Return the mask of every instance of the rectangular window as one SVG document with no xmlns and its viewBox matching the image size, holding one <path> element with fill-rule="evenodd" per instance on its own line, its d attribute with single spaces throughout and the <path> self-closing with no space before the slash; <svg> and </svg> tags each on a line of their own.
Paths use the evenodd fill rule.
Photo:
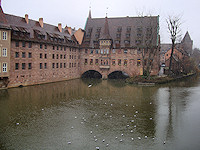
<svg viewBox="0 0 200 150">
<path fill-rule="evenodd" d="M 66 63 L 64 63 L 64 68 L 66 68 Z"/>
<path fill-rule="evenodd" d="M 18 70 L 19 68 L 19 63 L 15 63 L 15 70 Z"/>
<path fill-rule="evenodd" d="M 47 63 L 44 63 L 44 68 L 47 69 Z"/>
<path fill-rule="evenodd" d="M 42 53 L 40 53 L 40 58 L 42 58 Z"/>
<path fill-rule="evenodd" d="M 61 60 L 63 55 L 61 53 L 60 58 Z"/>
<path fill-rule="evenodd" d="M 66 53 L 64 56 L 64 59 L 66 59 Z"/>
<path fill-rule="evenodd" d="M 55 54 L 52 54 L 52 59 L 55 59 Z"/>
<path fill-rule="evenodd" d="M 124 65 L 127 66 L 127 62 L 128 62 L 126 58 L 124 61 Z"/>
<path fill-rule="evenodd" d="M 115 49 L 113 49 L 112 52 L 114 55 L 116 53 Z"/>
<path fill-rule="evenodd" d="M 40 63 L 40 69 L 42 69 L 42 63 Z"/>
<path fill-rule="evenodd" d="M 137 59 L 137 66 L 140 66 L 141 64 L 141 60 L 139 59 Z"/>
<path fill-rule="evenodd" d="M 25 70 L 26 66 L 26 64 L 24 63 L 22 63 L 22 69 Z"/>
<path fill-rule="evenodd" d="M 55 46 L 53 44 L 53 50 L 55 50 Z"/>
<path fill-rule="evenodd" d="M 60 63 L 60 68 L 62 68 L 62 63 Z"/>
<path fill-rule="evenodd" d="M 112 65 L 115 65 L 115 59 L 112 59 Z"/>
<path fill-rule="evenodd" d="M 28 58 L 32 58 L 32 53 L 30 51 L 28 54 Z"/>
<path fill-rule="evenodd" d="M 71 68 L 71 63 L 69 63 L 69 68 Z"/>
<path fill-rule="evenodd" d="M 40 49 L 44 48 L 43 47 L 42 43 L 41 45 L 40 43 Z"/>
<path fill-rule="evenodd" d="M 26 53 L 24 52 L 22 52 L 22 58 L 25 58 L 26 57 Z"/>
<path fill-rule="evenodd" d="M 86 58 L 85 60 L 85 64 L 87 64 L 88 63 Z"/>
<path fill-rule="evenodd" d="M 64 51 L 66 51 L 66 47 L 64 47 Z"/>
<path fill-rule="evenodd" d="M 25 47 L 26 45 L 25 41 L 22 41 L 22 47 Z"/>
<path fill-rule="evenodd" d="M 60 67 L 59 66 L 58 62 L 57 64 L 56 62 L 56 68 Z"/>
<path fill-rule="evenodd" d="M 47 54 L 46 53 L 44 57 L 45 57 L 46 60 L 47 58 Z"/>
<path fill-rule="evenodd" d="M 99 52 L 98 48 L 97 50 L 96 48 L 96 54 L 100 53 Z"/>
<path fill-rule="evenodd" d="M 127 54 L 128 50 L 126 49 L 124 49 L 124 54 Z"/>
<path fill-rule="evenodd" d="M 121 59 L 118 59 L 118 65 L 121 65 Z"/>
<path fill-rule="evenodd" d="M 32 69 L 32 63 L 28 63 L 28 69 Z"/>
<path fill-rule="evenodd" d="M 55 63 L 52 63 L 52 68 L 55 68 Z"/>
<path fill-rule="evenodd" d="M 88 53 L 88 49 L 85 49 L 85 53 L 87 54 Z"/>
<path fill-rule="evenodd" d="M 2 56 L 5 57 L 7 57 L 7 48 L 3 48 L 2 52 Z"/>
<path fill-rule="evenodd" d="M 33 43 L 29 42 L 29 46 L 27 47 L 32 48 L 32 44 Z"/>
<path fill-rule="evenodd" d="M 5 40 L 7 40 L 7 32 L 5 31 L 3 31 L 3 35 L 2 39 Z"/>
<path fill-rule="evenodd" d="M 45 49 L 47 49 L 47 45 L 45 43 Z"/>
<path fill-rule="evenodd" d="M 98 59 L 95 59 L 95 64 L 98 65 Z"/>
<path fill-rule="evenodd" d="M 57 58 L 58 60 L 59 56 L 57 53 Z"/>
<path fill-rule="evenodd" d="M 19 58 L 19 52 L 15 52 L 15 58 Z"/>
<path fill-rule="evenodd" d="M 19 47 L 19 41 L 16 41 L 15 43 L 15 47 Z"/>
<path fill-rule="evenodd" d="M 57 46 L 57 50 L 59 50 L 59 46 Z"/>
<path fill-rule="evenodd" d="M 1 71 L 6 72 L 7 72 L 7 63 L 3 63 L 2 66 L 4 67 L 2 68 L 3 70 Z"/>
<path fill-rule="evenodd" d="M 90 52 L 90 54 L 93 54 L 93 49 L 91 49 Z"/>
<path fill-rule="evenodd" d="M 93 59 L 90 59 L 90 65 L 93 65 Z"/>
</svg>

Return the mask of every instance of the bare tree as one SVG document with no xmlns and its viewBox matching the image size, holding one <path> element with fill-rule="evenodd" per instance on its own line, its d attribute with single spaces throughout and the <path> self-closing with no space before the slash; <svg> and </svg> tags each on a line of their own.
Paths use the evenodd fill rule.
<svg viewBox="0 0 200 150">
<path fill-rule="evenodd" d="M 140 48 L 141 52 L 142 59 L 143 75 L 144 76 L 147 78 L 149 78 L 151 74 L 152 69 L 155 64 L 157 64 L 158 66 L 155 66 L 159 68 L 159 65 L 160 64 L 158 58 L 159 58 L 158 54 L 159 54 L 160 43 L 159 38 L 159 25 L 158 18 L 160 16 L 153 16 L 149 15 L 147 16 L 143 16 L 143 13 L 140 13 L 138 16 L 144 19 L 140 19 L 140 21 L 142 22 L 138 23 L 143 25 L 143 28 L 139 29 L 137 29 L 137 35 L 141 35 L 141 37 L 137 37 L 138 40 L 141 40 L 141 43 L 137 46 Z"/>
<path fill-rule="evenodd" d="M 181 22 L 181 17 L 177 16 L 169 16 L 166 20 L 168 27 L 168 31 L 169 31 L 172 44 L 172 48 L 170 57 L 169 68 L 169 72 L 171 75 L 172 71 L 172 62 L 173 54 L 177 41 L 181 35 L 181 28 L 180 30 Z"/>
</svg>

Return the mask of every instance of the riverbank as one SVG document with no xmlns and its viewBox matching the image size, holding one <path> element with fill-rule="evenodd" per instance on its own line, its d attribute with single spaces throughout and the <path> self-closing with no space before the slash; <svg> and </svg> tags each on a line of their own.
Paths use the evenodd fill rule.
<svg viewBox="0 0 200 150">
<path fill-rule="evenodd" d="M 195 73 L 190 73 L 192 74 L 177 76 L 152 76 L 148 79 L 143 76 L 137 76 L 129 78 L 126 79 L 126 83 L 130 84 L 134 84 L 146 86 L 154 86 L 156 84 L 163 84 L 175 81 L 182 80 L 192 77 L 197 76 L 197 74 Z"/>
</svg>

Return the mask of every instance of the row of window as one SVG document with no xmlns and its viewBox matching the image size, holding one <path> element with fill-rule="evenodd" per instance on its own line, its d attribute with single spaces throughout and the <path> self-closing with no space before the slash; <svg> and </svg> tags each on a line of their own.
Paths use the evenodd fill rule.
<svg viewBox="0 0 200 150">
<path fill-rule="evenodd" d="M 109 65 L 109 61 L 106 59 L 102 59 L 100 63 L 102 65 Z M 118 59 L 117 63 L 118 65 L 122 65 L 122 60 L 120 59 Z M 125 58 L 123 63 L 126 67 L 128 63 L 128 62 L 127 58 L 126 60 Z M 141 65 L 141 60 L 139 59 L 137 59 L 137 64 L 138 66 Z M 89 62 L 90 65 L 93 65 L 94 61 L 93 59 L 90 59 Z M 116 60 L 114 59 L 112 59 L 112 65 L 116 65 Z M 99 59 L 95 59 L 95 64 L 98 65 L 99 63 Z M 86 60 L 84 62 L 86 66 L 88 63 L 88 59 L 84 59 Z"/>
<path fill-rule="evenodd" d="M 20 52 L 15 52 L 15 58 L 19 58 L 20 56 Z M 26 58 L 26 52 L 21 52 L 21 54 L 22 58 Z M 32 53 L 30 52 L 28 52 L 28 58 L 32 58 Z"/>
<path fill-rule="evenodd" d="M 62 50 L 66 51 L 66 48 L 68 47 L 64 46 L 57 46 L 53 45 L 52 48 L 54 50 Z M 22 47 L 27 47 L 27 43 L 28 44 L 28 48 L 32 48 L 32 42 L 28 42 L 28 43 L 24 41 L 22 41 Z M 42 48 L 47 49 L 47 44 L 39 44 L 40 49 L 44 49 Z M 70 52 L 76 52 L 76 48 L 70 48 Z M 19 47 L 19 41 L 16 41 L 15 43 L 15 47 Z"/>
<path fill-rule="evenodd" d="M 2 65 L 2 72 L 7 72 L 7 63 L 3 62 Z M 1 62 L 0 64 L 0 74 L 1 72 Z"/>
<path fill-rule="evenodd" d="M 15 63 L 15 70 L 19 70 L 21 66 L 22 71 L 23 70 L 26 70 L 28 68 L 29 70 L 32 69 L 32 63 L 26 63 L 28 64 L 24 63 L 23 64 L 22 62 L 20 67 L 20 63 Z M 52 68 L 66 68 L 66 63 L 52 63 Z M 47 63 L 40 63 L 39 66 L 40 69 L 47 69 L 48 67 Z M 3 63 L 3 72 L 7 72 L 7 64 L 5 63 Z M 75 67 L 77 66 L 76 63 L 69 63 L 69 68 Z M 78 65 L 79 67 L 79 62 Z"/>
<path fill-rule="evenodd" d="M 0 41 L 2 39 L 3 40 L 7 40 L 7 31 L 0 31 Z"/>
<path fill-rule="evenodd" d="M 98 49 L 89 49 L 91 50 L 85 49 L 85 53 L 87 54 L 89 50 L 89 54 L 95 54 L 93 53 L 98 54 L 100 53 L 101 54 L 109 54 L 109 49 L 100 49 L 102 50 Z M 122 52 L 122 50 L 124 54 L 127 54 L 128 53 L 128 49 L 120 50 L 122 49 L 112 49 L 112 53 L 115 54 L 117 50 L 118 55 L 119 54 L 123 53 Z M 140 51 L 140 49 L 137 50 Z"/>
<path fill-rule="evenodd" d="M 22 70 L 25 70 L 27 68 L 27 64 L 26 63 L 22 63 L 21 66 Z M 20 66 L 20 64 L 19 63 L 15 63 L 15 70 L 19 70 Z M 32 63 L 28 63 L 28 69 L 32 69 Z"/>
<path fill-rule="evenodd" d="M 3 57 L 7 57 L 7 48 L 2 48 L 2 52 L 1 50 L 1 46 L 0 48 L 0 58 L 2 56 Z M 1 54 L 2 54 L 2 55 L 1 56 Z"/>
</svg>

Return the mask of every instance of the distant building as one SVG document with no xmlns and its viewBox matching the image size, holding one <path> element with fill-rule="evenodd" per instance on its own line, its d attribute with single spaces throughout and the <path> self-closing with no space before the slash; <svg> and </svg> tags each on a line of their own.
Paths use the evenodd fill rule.
<svg viewBox="0 0 200 150">
<path fill-rule="evenodd" d="M 157 75 L 159 71 L 159 50 L 160 46 L 159 27 L 159 16 L 149 17 L 143 17 L 99 18 L 91 18 L 91 10 L 87 19 L 85 30 L 80 29 L 76 30 L 69 27 L 62 28 L 62 24 L 60 23 L 56 26 L 44 23 L 43 18 L 41 18 L 37 21 L 31 19 L 30 20 L 27 13 L 24 17 L 20 17 L 4 13 L 0 5 L 0 78 L 0 87 L 11 87 L 31 85 L 79 78 L 86 72 L 92 70 L 97 72 L 102 75 L 102 78 L 107 78 L 112 73 L 121 71 L 130 76 L 141 75 L 148 61 L 152 63 L 151 74 L 153 75 Z"/>
<path fill-rule="evenodd" d="M 187 31 L 184 37 L 180 43 L 177 43 L 175 48 L 179 50 L 184 52 L 185 53 L 189 56 L 191 56 L 193 53 L 193 40 L 191 40 L 191 38 L 188 31 Z M 160 59 L 160 63 L 161 65 L 166 63 L 164 62 L 167 60 L 169 59 L 167 58 L 165 58 L 167 52 L 169 52 L 169 51 L 172 47 L 172 45 L 168 43 L 163 43 L 162 45 L 161 43 Z"/>
<path fill-rule="evenodd" d="M 110 73 L 118 71 L 122 71 L 126 73 L 130 76 L 139 75 L 143 75 L 143 67 L 146 67 L 146 63 L 148 59 L 149 53 L 146 48 L 149 47 L 153 47 L 157 50 L 154 59 L 149 60 L 153 62 L 153 66 L 151 72 L 152 75 L 157 75 L 159 70 L 159 48 L 160 44 L 159 29 L 159 16 L 147 17 L 128 17 L 107 18 L 109 17 L 101 18 L 91 18 L 91 12 L 90 10 L 85 29 L 85 34 L 82 46 L 83 50 L 81 56 L 85 61 L 84 66 L 81 66 L 81 74 L 88 70 L 95 70 L 99 72 L 103 75 L 103 78 L 107 78 Z"/>
<path fill-rule="evenodd" d="M 0 87 L 6 87 L 9 81 L 8 79 L 10 74 L 10 55 L 11 37 L 11 29 L 7 21 L 5 14 L 4 14 L 2 9 L 0 6 Z"/>
</svg>

